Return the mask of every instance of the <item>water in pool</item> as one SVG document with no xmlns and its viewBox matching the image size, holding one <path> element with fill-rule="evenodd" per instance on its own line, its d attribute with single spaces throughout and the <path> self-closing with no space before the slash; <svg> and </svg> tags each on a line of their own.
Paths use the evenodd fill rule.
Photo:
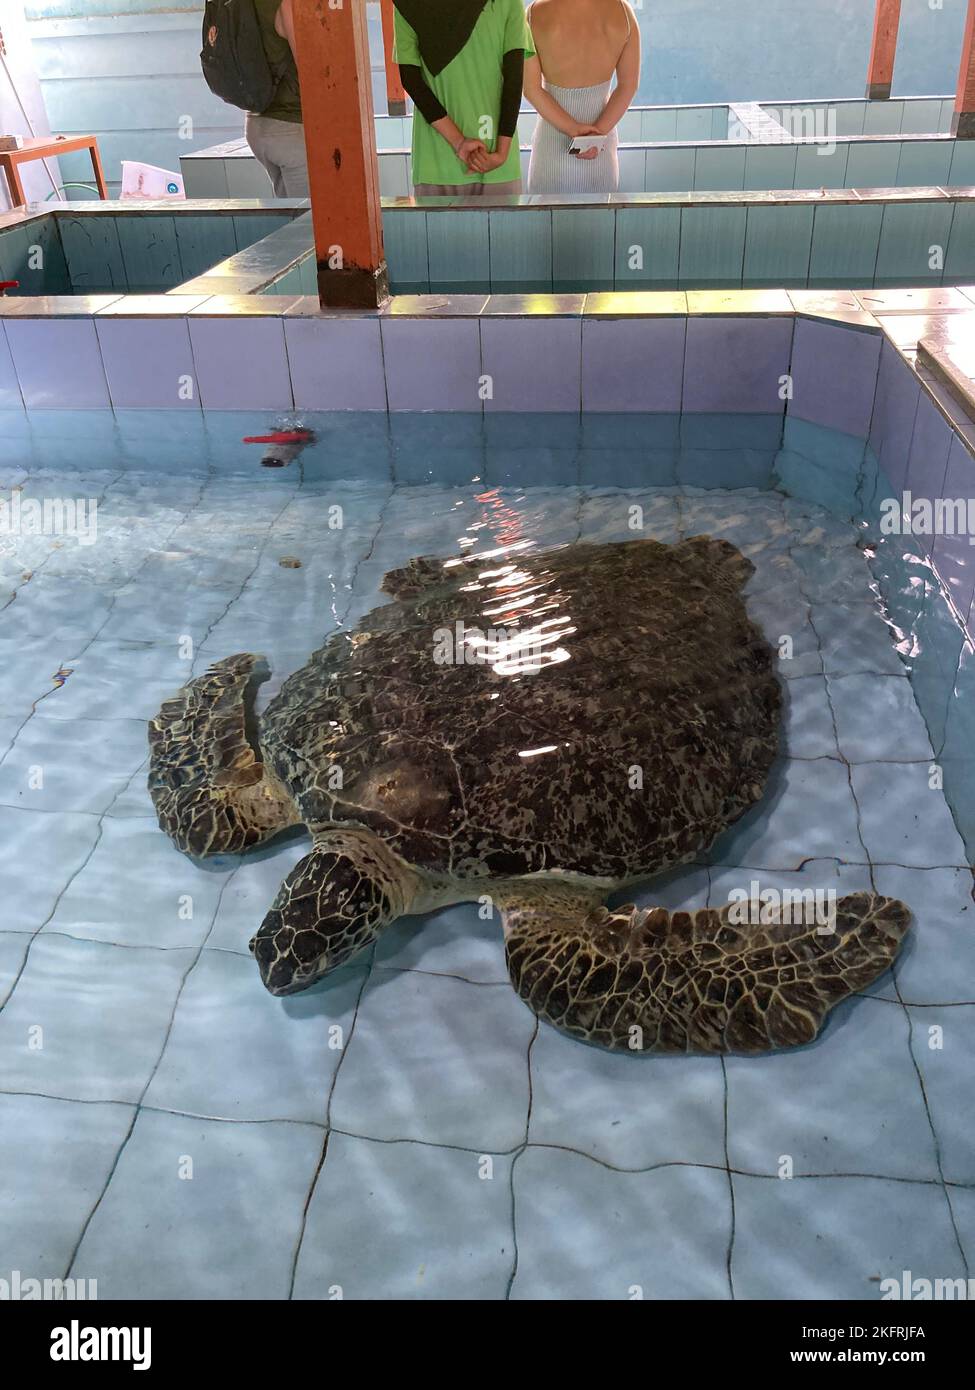
<svg viewBox="0 0 975 1390">
<path fill-rule="evenodd" d="M 252 416 L 50 414 L 19 421 L 0 473 L 3 498 L 97 499 L 95 538 L 21 532 L 0 537 L 6 603 L 0 626 L 0 801 L 6 889 L 0 948 L 0 1163 L 7 1177 L 0 1226 L 4 1263 L 28 1276 L 96 1279 L 99 1298 L 872 1298 L 904 1270 L 964 1278 L 975 1235 L 974 1175 L 964 1133 L 975 986 L 971 857 L 933 771 L 943 734 L 918 709 L 918 651 L 931 629 L 891 600 L 917 591 L 918 565 L 876 535 L 863 494 L 880 495 L 862 446 L 836 436 L 833 469 L 799 455 L 776 420 L 381 419 L 313 419 L 318 441 L 284 470 L 262 470 L 259 449 L 240 442 L 275 422 Z M 371 948 L 304 993 L 275 998 L 264 990 L 248 947 L 284 876 L 309 847 L 302 834 L 245 855 L 190 861 L 159 830 L 146 787 L 148 719 L 190 678 L 233 652 L 264 652 L 272 669 L 259 709 L 336 627 L 349 628 L 382 600 L 382 576 L 418 555 L 455 556 L 509 546 L 650 538 L 670 543 L 701 533 L 731 541 L 756 567 L 745 591 L 748 612 L 776 648 L 785 696 L 782 746 L 763 799 L 695 861 L 625 895 L 642 906 L 723 907 L 742 888 L 874 891 L 909 903 L 916 923 L 893 971 L 835 1009 L 815 1044 L 759 1057 L 634 1056 L 589 1048 L 537 1020 L 509 985 L 499 924 L 468 903 L 395 923 Z"/>
</svg>

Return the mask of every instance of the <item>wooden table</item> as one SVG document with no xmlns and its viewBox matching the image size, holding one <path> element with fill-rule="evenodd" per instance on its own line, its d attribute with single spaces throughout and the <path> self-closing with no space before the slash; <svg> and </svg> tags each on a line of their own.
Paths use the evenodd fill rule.
<svg viewBox="0 0 975 1390">
<path fill-rule="evenodd" d="M 0 168 L 5 174 L 13 206 L 25 205 L 27 201 L 20 176 L 19 165 L 39 159 L 51 158 L 85 149 L 90 152 L 94 175 L 100 198 L 104 200 L 109 197 L 97 144 L 97 138 L 93 135 L 72 136 L 51 136 L 25 139 L 19 149 L 0 151 Z"/>
</svg>

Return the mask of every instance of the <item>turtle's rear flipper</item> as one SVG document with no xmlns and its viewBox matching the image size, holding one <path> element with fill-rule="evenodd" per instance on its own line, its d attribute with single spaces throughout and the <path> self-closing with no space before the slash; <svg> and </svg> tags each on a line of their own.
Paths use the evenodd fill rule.
<svg viewBox="0 0 975 1390">
<path fill-rule="evenodd" d="M 835 915 L 808 913 L 811 919 L 738 924 L 736 907 L 672 913 L 660 908 L 643 913 L 631 907 L 611 912 L 574 902 L 566 891 L 562 907 L 551 892 L 534 902 L 530 886 L 521 902 L 509 899 L 503 915 L 509 971 L 517 992 L 539 1016 L 572 1035 L 605 1047 L 646 1052 L 756 1053 L 808 1043 L 816 1037 L 829 1010 L 841 1000 L 865 988 L 892 964 L 911 921 L 904 903 L 864 892 L 845 897 L 835 904 Z"/>
<path fill-rule="evenodd" d="M 269 673 L 263 658 L 242 653 L 214 664 L 205 674 L 190 681 L 175 697 L 166 701 L 149 727 L 150 765 L 148 787 L 161 827 L 174 841 L 178 848 L 194 856 L 240 852 L 299 822 L 293 802 L 262 763 L 253 711 L 254 691 Z"/>
</svg>

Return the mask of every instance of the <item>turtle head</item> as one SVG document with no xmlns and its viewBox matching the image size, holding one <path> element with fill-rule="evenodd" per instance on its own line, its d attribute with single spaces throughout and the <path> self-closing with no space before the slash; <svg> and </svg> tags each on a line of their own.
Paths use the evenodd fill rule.
<svg viewBox="0 0 975 1390">
<path fill-rule="evenodd" d="M 408 909 L 420 886 L 419 878 L 372 833 L 364 830 L 328 830 L 316 836 L 312 850 L 297 863 L 283 882 L 264 921 L 249 945 L 267 989 L 274 995 L 294 994 L 307 988 L 372 943 L 382 929 Z"/>
</svg>

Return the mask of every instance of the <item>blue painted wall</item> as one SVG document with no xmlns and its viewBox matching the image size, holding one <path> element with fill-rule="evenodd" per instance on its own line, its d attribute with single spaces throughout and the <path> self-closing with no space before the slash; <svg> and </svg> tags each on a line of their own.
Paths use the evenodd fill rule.
<svg viewBox="0 0 975 1390">
<path fill-rule="evenodd" d="M 199 74 L 201 1 L 193 0 L 37 0 L 26 5 L 36 63 L 52 127 L 66 132 L 92 130 L 99 135 L 109 177 L 117 180 L 120 158 L 134 158 L 178 170 L 180 154 L 240 135 L 243 121 L 238 112 L 211 97 Z M 643 103 L 863 96 L 874 0 L 634 0 L 644 38 L 645 62 L 639 100 Z M 948 93 L 956 84 L 966 0 L 907 0 L 903 0 L 901 38 L 893 90 L 904 95 Z M 374 90 L 378 109 L 384 109 L 378 5 L 368 5 L 374 53 Z M 66 178 L 84 167 L 68 158 L 62 161 Z M 181 139 L 180 120 L 189 116 L 192 135 Z"/>
</svg>

